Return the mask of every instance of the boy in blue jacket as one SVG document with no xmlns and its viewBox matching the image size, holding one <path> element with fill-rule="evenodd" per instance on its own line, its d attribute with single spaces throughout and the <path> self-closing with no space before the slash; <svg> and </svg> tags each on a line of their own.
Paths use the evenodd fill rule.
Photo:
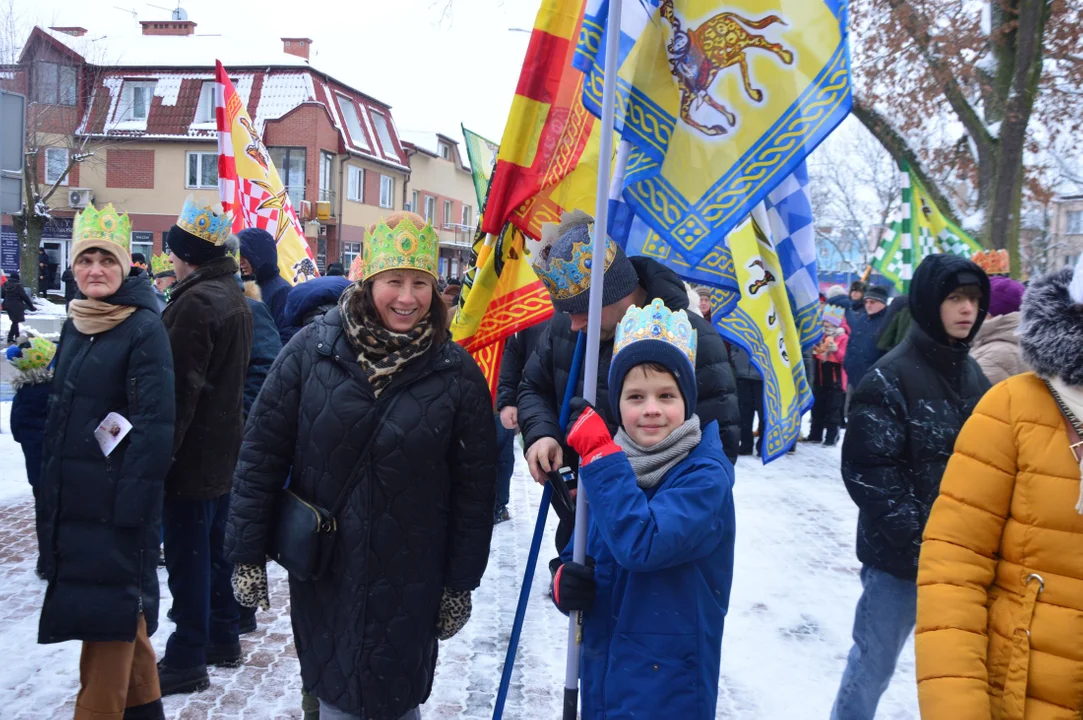
<svg viewBox="0 0 1083 720">
<path fill-rule="evenodd" d="M 569 549 L 553 580 L 553 599 L 562 612 L 583 611 L 581 690 L 583 720 L 630 718 L 674 718 L 711 720 L 715 717 L 722 637 L 732 578 L 735 520 L 732 494 L 733 468 L 724 451 L 714 422 L 702 429 L 694 412 L 698 393 L 694 373 L 697 336 L 683 311 L 672 312 L 657 299 L 643 309 L 632 306 L 618 326 L 608 381 L 610 403 L 622 426 L 614 439 L 602 418 L 584 400 L 573 401 L 573 417 L 566 441 L 581 457 L 579 481 L 586 490 L 590 509 L 586 565 L 571 562 Z"/>
</svg>

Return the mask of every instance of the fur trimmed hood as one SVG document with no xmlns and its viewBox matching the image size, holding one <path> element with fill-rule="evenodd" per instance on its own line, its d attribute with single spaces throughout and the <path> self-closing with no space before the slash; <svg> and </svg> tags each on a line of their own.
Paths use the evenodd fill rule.
<svg viewBox="0 0 1083 720">
<path fill-rule="evenodd" d="M 1047 378 L 1059 377 L 1070 386 L 1083 386 L 1083 306 L 1073 302 L 1069 294 L 1069 287 L 1073 278 L 1073 269 L 1066 268 L 1031 281 L 1023 300 L 1019 332 L 1023 358 L 1039 376 Z"/>
<path fill-rule="evenodd" d="M 16 371 L 10 383 L 13 390 L 17 391 L 23 387 L 47 383 L 51 383 L 53 376 L 53 368 L 34 368 L 29 370 Z"/>
</svg>

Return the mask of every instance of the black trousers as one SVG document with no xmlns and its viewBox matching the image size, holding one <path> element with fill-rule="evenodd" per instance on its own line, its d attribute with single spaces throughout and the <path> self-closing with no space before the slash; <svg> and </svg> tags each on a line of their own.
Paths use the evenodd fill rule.
<svg viewBox="0 0 1083 720">
<path fill-rule="evenodd" d="M 825 431 L 829 438 L 834 438 L 837 434 L 843 419 L 843 408 L 845 401 L 845 391 L 838 387 L 817 385 L 813 387 L 814 401 L 809 439 L 813 441 L 822 441 Z"/>
<path fill-rule="evenodd" d="M 7 336 L 7 341 L 10 343 L 14 342 L 19 336 L 20 324 L 21 323 L 12 321 L 10 327 L 9 332 Z"/>
<path fill-rule="evenodd" d="M 762 435 L 764 427 L 763 386 L 762 380 L 740 379 L 736 380 L 738 397 L 740 428 L 740 452 L 744 454 L 752 453 L 754 446 L 754 435 L 753 428 L 755 416 L 759 414 L 759 424 Z"/>
</svg>

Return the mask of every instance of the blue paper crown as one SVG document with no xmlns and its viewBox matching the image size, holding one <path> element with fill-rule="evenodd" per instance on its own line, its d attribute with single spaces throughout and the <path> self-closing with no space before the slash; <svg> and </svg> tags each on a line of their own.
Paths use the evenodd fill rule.
<svg viewBox="0 0 1083 720">
<path fill-rule="evenodd" d="M 588 291 L 591 285 L 592 269 L 592 242 L 594 223 L 590 222 L 572 229 L 571 257 L 567 259 L 551 256 L 552 247 L 546 248 L 535 262 L 533 268 L 553 298 L 559 300 L 567 300 Z M 617 247 L 613 240 L 607 237 L 603 273 L 611 266 L 616 256 Z"/>
<path fill-rule="evenodd" d="M 845 315 L 845 311 L 843 307 L 831 304 L 827 304 L 823 308 L 822 316 L 824 321 L 828 322 L 837 327 L 842 325 Z"/>
<path fill-rule="evenodd" d="M 233 221 L 231 213 L 225 212 L 217 212 L 212 205 L 189 196 L 176 223 L 178 227 L 194 236 L 217 246 L 223 245 L 231 233 Z"/>
<path fill-rule="evenodd" d="M 645 340 L 663 341 L 675 347 L 686 358 L 694 369 L 696 364 L 697 331 L 693 329 L 685 311 L 681 310 L 674 312 L 668 309 L 661 300 L 657 298 L 643 308 L 631 306 L 615 331 L 614 357 L 626 348 L 634 343 Z"/>
</svg>

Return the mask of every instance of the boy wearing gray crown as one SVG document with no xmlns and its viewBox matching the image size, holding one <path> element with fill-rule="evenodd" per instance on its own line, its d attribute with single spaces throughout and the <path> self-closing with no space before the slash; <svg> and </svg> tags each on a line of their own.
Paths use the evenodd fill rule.
<svg viewBox="0 0 1083 720">
<path fill-rule="evenodd" d="M 591 503 L 586 565 L 572 562 L 570 546 L 553 580 L 553 600 L 563 612 L 583 611 L 582 718 L 674 717 L 706 720 L 715 718 L 722 637 L 732 578 L 735 520 L 732 494 L 733 468 L 723 449 L 715 421 L 700 429 L 695 371 L 697 335 L 684 311 L 670 312 L 658 298 L 644 308 L 631 307 L 617 328 L 609 377 L 609 406 L 621 425 L 614 439 L 602 417 L 582 399 L 575 399 L 566 442 L 581 456 L 580 480 Z"/>
</svg>

